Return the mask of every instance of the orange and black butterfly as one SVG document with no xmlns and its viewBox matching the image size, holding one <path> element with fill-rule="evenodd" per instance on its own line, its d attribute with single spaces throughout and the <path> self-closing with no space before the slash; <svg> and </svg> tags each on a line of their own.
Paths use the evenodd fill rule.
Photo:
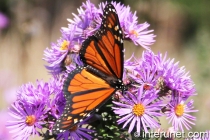
<svg viewBox="0 0 210 140">
<path fill-rule="evenodd" d="M 69 74 L 65 82 L 63 87 L 64 95 L 66 99 L 66 105 L 63 112 L 61 116 L 57 121 L 53 129 L 53 133 L 57 134 L 66 130 L 68 130 L 75 125 L 91 114 L 97 109 L 101 107 L 104 103 L 108 101 L 113 94 L 118 90 L 124 90 L 124 86 L 122 80 L 124 65 L 123 67 L 124 62 L 123 35 L 122 31 L 116 11 L 112 4 L 107 4 L 104 9 L 101 26 L 99 30 L 93 35 L 89 37 L 84 41 L 79 54 L 81 60 L 84 64 L 84 67 L 78 67 Z"/>
</svg>

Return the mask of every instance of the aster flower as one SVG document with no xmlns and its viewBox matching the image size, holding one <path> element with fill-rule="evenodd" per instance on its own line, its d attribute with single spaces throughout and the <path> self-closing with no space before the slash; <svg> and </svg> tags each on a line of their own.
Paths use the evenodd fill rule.
<svg viewBox="0 0 210 140">
<path fill-rule="evenodd" d="M 80 41 L 78 42 L 83 42 L 87 37 L 94 34 L 94 33 L 99 27 L 96 26 L 100 26 L 95 24 L 94 24 L 92 20 L 87 18 L 86 16 L 82 17 L 78 16 L 75 14 L 72 15 L 76 18 L 73 19 L 75 20 L 67 19 L 71 24 L 68 25 L 68 28 L 63 27 L 62 30 L 64 33 L 68 34 L 69 32 L 69 28 L 72 28 L 72 26 L 75 26 L 74 39 Z M 80 13 L 82 11 L 81 9 Z M 84 13 L 86 12 L 84 11 L 83 11 Z"/>
<path fill-rule="evenodd" d="M 59 78 L 61 79 L 56 79 L 52 78 L 48 83 L 49 89 L 51 89 L 51 91 L 50 95 L 52 95 L 50 99 L 49 98 L 49 102 L 47 102 L 47 108 L 50 113 L 54 118 L 58 118 L 58 116 L 62 113 L 65 106 L 66 99 L 64 97 L 63 92 L 61 87 L 63 86 L 64 78 L 65 80 L 65 75 L 61 77 Z"/>
<path fill-rule="evenodd" d="M 150 33 L 154 31 L 152 30 L 148 30 L 148 27 L 151 26 L 147 23 L 146 22 L 142 24 L 139 24 L 131 22 L 126 22 L 124 31 L 125 35 L 126 38 L 130 38 L 133 42 L 136 45 L 140 45 L 144 48 L 148 50 L 150 49 L 149 46 L 153 44 L 155 42 L 154 37 L 157 37 L 153 34 Z"/>
<path fill-rule="evenodd" d="M 137 62 L 132 61 L 132 59 L 136 59 L 135 58 L 133 53 L 132 56 L 128 59 L 124 61 L 124 66 L 123 79 L 123 83 L 126 85 L 131 83 L 130 77 L 129 74 L 133 73 L 135 68 L 135 67 L 139 66 L 139 63 Z"/>
<path fill-rule="evenodd" d="M 31 83 L 23 84 L 17 92 L 17 100 L 18 102 L 27 106 L 38 106 L 42 105 L 45 106 L 46 115 L 48 114 L 51 116 L 49 117 L 57 118 L 58 114 L 62 112 L 65 105 L 65 98 L 63 97 L 63 93 L 61 88 L 63 83 L 63 80 L 65 79 L 60 80 L 53 78 L 51 78 L 49 82 L 44 82 L 41 80 L 37 80 L 37 82 L 36 86 Z M 52 122 L 47 122 L 50 123 Z"/>
<path fill-rule="evenodd" d="M 47 111 L 46 116 L 47 116 L 45 120 L 46 122 L 46 126 L 45 124 L 46 128 L 49 128 L 47 129 L 52 130 L 56 119 L 57 118 L 60 116 L 63 111 L 65 106 L 66 100 L 64 97 L 62 92 L 60 93 L 55 94 L 53 98 L 52 97 L 51 102 L 48 103 L 46 109 Z"/>
<path fill-rule="evenodd" d="M 29 136 L 34 135 L 39 135 L 39 134 L 38 130 L 42 129 L 42 125 L 44 124 L 43 120 L 47 117 L 43 114 L 47 113 L 45 111 L 45 105 L 43 104 L 37 105 L 39 106 L 33 106 L 35 105 L 30 106 L 25 102 L 26 103 L 21 103 L 17 101 L 13 103 L 10 109 L 10 114 L 14 119 L 15 120 L 8 121 L 7 127 L 10 129 L 14 129 L 9 132 L 13 133 L 17 133 L 14 136 L 14 138 L 25 139 L 23 140 L 28 139 Z"/>
<path fill-rule="evenodd" d="M 134 81 L 144 88 L 144 90 L 154 90 L 155 87 L 157 83 L 158 77 L 156 74 L 156 69 L 157 69 L 155 65 L 145 66 L 143 67 L 139 65 L 140 66 L 136 66 L 133 71 L 135 71 L 131 74 L 130 72 L 129 75 L 132 79 Z"/>
<path fill-rule="evenodd" d="M 69 33 L 69 29 L 73 28 L 71 27 L 74 26 L 75 28 L 74 35 L 74 39 L 79 41 L 82 42 L 89 36 L 93 34 L 100 26 L 101 23 L 98 22 L 98 19 L 100 19 L 100 16 L 98 10 L 95 6 L 96 5 L 92 4 L 89 0 L 85 2 L 87 3 L 83 3 L 81 7 L 77 9 L 79 14 L 77 15 L 73 13 L 74 19 L 66 19 L 71 23 L 68 26 L 68 28 L 62 28 L 63 31 L 67 34 Z"/>
<path fill-rule="evenodd" d="M 167 52 L 164 56 L 160 53 L 159 52 L 156 56 L 152 51 L 144 51 L 142 57 L 141 67 L 155 66 L 156 68 L 154 69 L 159 80 L 157 84 L 157 88 L 163 91 L 166 89 L 167 89 L 181 93 L 181 96 L 186 99 L 191 96 L 194 95 L 195 95 L 195 91 L 194 84 L 192 80 L 189 75 L 189 72 L 185 72 L 185 71 L 184 67 L 180 67 L 178 66 L 178 62 L 174 63 L 174 59 L 167 59 Z"/>
<path fill-rule="evenodd" d="M 154 102 L 154 101 L 157 97 L 157 94 L 150 91 L 145 91 L 145 93 L 144 94 L 143 88 L 139 88 L 137 93 L 136 96 L 133 94 L 128 92 L 127 98 L 126 96 L 123 100 L 123 102 L 113 102 L 116 106 L 117 107 L 113 107 L 114 111 L 114 113 L 120 116 L 121 118 L 117 121 L 119 124 L 124 123 L 123 128 L 125 128 L 130 122 L 130 125 L 128 129 L 128 131 L 130 134 L 133 130 L 135 126 L 136 128 L 136 132 L 140 133 L 141 130 L 145 130 L 143 131 L 148 132 L 148 127 L 152 129 L 153 128 L 158 128 L 159 126 L 159 124 L 155 118 L 155 117 L 159 117 L 163 115 L 160 112 L 161 109 L 164 104 L 162 104 L 159 100 L 158 102 Z M 147 94 L 147 96 L 144 95 Z"/>
<path fill-rule="evenodd" d="M 185 68 L 183 67 L 178 68 L 178 62 L 174 63 L 174 59 L 169 59 L 165 60 L 165 61 L 160 58 L 162 58 L 162 54 L 159 53 L 156 57 L 157 62 L 159 63 L 159 67 L 163 67 L 160 69 L 163 69 L 162 74 L 165 80 L 165 84 L 172 89 L 176 90 L 180 92 L 182 92 L 186 94 L 191 94 L 191 95 L 195 92 L 194 85 L 189 75 L 188 76 L 189 72 L 185 72 Z M 166 58 L 166 54 L 164 58 Z"/>
<path fill-rule="evenodd" d="M 184 102 L 181 97 L 177 97 L 169 103 L 169 108 L 170 110 L 165 112 L 166 114 L 166 118 L 169 119 L 169 123 L 171 123 L 175 130 L 179 130 L 184 131 L 184 127 L 188 130 L 192 129 L 191 128 L 191 125 L 195 125 L 194 121 L 196 120 L 196 117 L 193 116 L 188 113 L 196 112 L 199 110 L 194 110 L 193 104 L 193 100 L 189 101 L 189 102 L 184 104 Z"/>
<path fill-rule="evenodd" d="M 85 119 L 81 122 L 74 126 L 69 130 L 67 130 L 64 132 L 59 133 L 57 137 L 57 139 L 61 140 L 59 139 L 70 140 L 68 139 L 75 140 L 84 140 L 82 139 L 88 140 L 92 140 L 93 138 L 93 136 L 89 135 L 94 132 L 95 132 L 95 131 L 88 128 L 87 128 L 88 126 L 87 121 L 93 116 L 91 116 Z"/>
<path fill-rule="evenodd" d="M 50 110 L 52 116 L 54 116 L 54 118 L 58 118 L 61 114 L 63 111 L 65 106 L 66 100 L 64 97 L 63 93 L 60 89 L 60 92 L 56 93 L 49 103 L 48 105 L 48 109 Z"/>
<path fill-rule="evenodd" d="M 139 67 L 139 62 L 137 61 L 133 61 L 133 59 L 136 60 L 135 56 L 134 58 L 134 52 L 131 56 L 131 57 L 124 61 L 124 66 L 125 70 L 123 71 L 128 71 L 132 72 L 138 65 Z"/>
<path fill-rule="evenodd" d="M 35 86 L 31 83 L 30 82 L 21 86 L 17 92 L 17 99 L 19 102 L 23 102 L 28 104 L 35 105 L 49 102 L 50 97 L 51 93 L 55 92 L 54 91 L 54 88 L 56 88 L 56 87 L 50 88 L 48 83 L 46 83 L 40 80 L 37 80 L 37 85 Z"/>
<path fill-rule="evenodd" d="M 68 34 L 63 31 L 62 38 L 61 38 L 56 42 L 58 43 L 52 43 L 51 48 L 46 48 L 44 52 L 44 56 L 46 57 L 42 58 L 50 64 L 51 65 L 46 66 L 46 67 L 52 74 L 57 75 L 61 73 L 61 72 L 65 70 L 65 66 L 67 66 L 71 64 L 79 63 L 78 58 L 77 60 L 78 51 L 80 50 L 81 42 L 74 40 L 74 36 L 75 28 L 73 25 L 71 29 L 70 28 Z M 72 55 L 69 55 L 70 54 Z"/>
</svg>

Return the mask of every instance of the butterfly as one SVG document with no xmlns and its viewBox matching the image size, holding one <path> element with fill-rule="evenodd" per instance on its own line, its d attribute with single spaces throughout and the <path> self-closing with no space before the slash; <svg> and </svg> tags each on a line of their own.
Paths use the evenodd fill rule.
<svg viewBox="0 0 210 140">
<path fill-rule="evenodd" d="M 53 133 L 56 134 L 63 132 L 70 129 L 77 124 L 101 107 L 105 103 L 108 101 L 117 90 L 124 90 L 125 87 L 122 81 L 123 72 L 124 66 L 124 60 L 123 35 L 118 16 L 116 10 L 112 4 L 107 4 L 103 11 L 103 15 L 101 25 L 94 35 L 88 37 L 83 43 L 81 49 L 79 53 L 80 58 L 84 65 L 83 67 L 79 66 L 76 69 L 69 73 L 63 87 L 64 96 L 66 99 L 66 104 L 63 112 L 56 122 L 53 129 Z"/>
</svg>

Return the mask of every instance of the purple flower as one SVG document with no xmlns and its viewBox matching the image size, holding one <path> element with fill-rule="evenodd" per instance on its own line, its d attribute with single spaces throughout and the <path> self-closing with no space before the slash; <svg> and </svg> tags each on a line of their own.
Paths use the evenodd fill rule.
<svg viewBox="0 0 210 140">
<path fill-rule="evenodd" d="M 6 28 L 8 26 L 9 22 L 9 20 L 7 16 L 0 12 L 0 30 Z"/>
<path fill-rule="evenodd" d="M 193 95 L 195 95 L 195 91 L 194 84 L 192 80 L 189 75 L 189 72 L 185 72 L 185 68 L 183 67 L 180 68 L 178 65 L 178 62 L 174 63 L 174 59 L 167 59 L 167 54 L 164 55 L 164 56 L 160 53 L 157 54 L 159 55 L 155 55 L 152 51 L 144 51 L 143 54 L 142 58 L 141 67 L 155 66 L 156 67 L 154 70 L 158 78 L 157 89 L 159 89 L 163 91 L 166 89 L 168 89 L 172 91 L 179 92 L 183 98 L 187 99 L 189 97 Z"/>
<path fill-rule="evenodd" d="M 87 128 L 88 125 L 87 122 L 92 116 L 91 116 L 87 118 L 78 124 L 74 126 L 69 130 L 67 130 L 64 132 L 59 133 L 57 137 L 57 139 L 67 140 L 71 139 L 74 140 L 78 140 L 83 139 L 92 140 L 93 138 L 90 134 L 96 131 Z"/>
<path fill-rule="evenodd" d="M 70 29 L 74 26 L 75 28 L 74 35 L 74 39 L 76 40 L 80 40 L 78 41 L 83 42 L 88 36 L 93 35 L 95 31 L 99 29 L 101 23 L 100 18 L 101 20 L 98 9 L 96 8 L 94 4 L 92 4 L 89 0 L 85 2 L 87 3 L 83 3 L 81 7 L 78 9 L 78 13 L 80 14 L 77 15 L 73 13 L 74 19 L 67 19 L 70 23 L 68 26 L 68 28 L 62 28 L 65 34 L 68 34 Z"/>
<path fill-rule="evenodd" d="M 119 124 L 124 123 L 123 128 L 125 128 L 130 122 L 130 125 L 128 129 L 128 132 L 131 133 L 135 126 L 136 128 L 136 132 L 140 133 L 141 130 L 145 130 L 143 131 L 148 132 L 148 128 L 157 128 L 160 126 L 155 117 L 163 116 L 162 115 L 160 112 L 160 111 L 163 106 L 163 105 L 160 101 L 156 102 L 153 101 L 155 101 L 157 97 L 157 93 L 152 92 L 147 90 L 144 93 L 143 88 L 139 88 L 137 92 L 137 94 L 130 93 L 128 92 L 122 100 L 122 102 L 113 102 L 116 106 L 117 107 L 113 107 L 114 111 L 114 113 L 120 116 L 121 118 L 117 121 Z"/>
<path fill-rule="evenodd" d="M 38 130 L 42 129 L 42 124 L 43 126 L 44 122 L 43 120 L 47 117 L 44 114 L 46 113 L 44 104 L 36 105 L 38 106 L 33 105 L 29 106 L 27 102 L 19 102 L 17 101 L 13 103 L 10 109 L 9 107 L 10 113 L 10 114 L 14 119 L 15 120 L 8 121 L 7 127 L 12 130 L 9 132 L 14 133 L 15 133 L 14 138 L 24 139 L 28 139 L 29 136 L 34 135 L 39 135 L 39 134 Z"/>
<path fill-rule="evenodd" d="M 138 83 L 137 87 L 140 83 L 140 86 L 142 86 L 144 90 L 154 90 L 157 83 L 158 77 L 156 74 L 157 67 L 155 66 L 157 65 L 150 65 L 142 67 L 143 66 L 140 65 L 136 66 L 133 70 L 132 74 L 129 73 L 129 75 L 135 83 Z M 135 86 L 134 84 L 133 86 Z"/>
<path fill-rule="evenodd" d="M 153 30 L 148 30 L 148 28 L 150 25 L 148 23 L 138 24 L 134 22 L 126 22 L 124 32 L 125 34 L 125 38 L 130 38 L 133 42 L 136 45 L 140 45 L 146 49 L 148 49 L 149 51 L 150 47 L 149 46 L 153 44 L 155 42 L 154 37 L 156 37 L 155 35 L 150 32 L 153 32 Z"/>
<path fill-rule="evenodd" d="M 36 105 L 45 103 L 45 104 L 49 102 L 50 98 L 49 98 L 51 94 L 52 94 L 55 87 L 51 88 L 50 89 L 49 84 L 42 81 L 37 80 L 37 84 L 35 87 L 32 83 L 28 83 L 21 86 L 17 92 L 17 99 L 19 102 L 28 103 L 26 104 Z"/>
<path fill-rule="evenodd" d="M 137 61 L 132 61 L 133 59 L 136 60 L 136 57 L 135 59 L 134 54 L 132 54 L 130 58 L 124 61 L 124 68 L 128 71 L 132 73 L 135 68 L 139 66 L 139 62 Z"/>
<path fill-rule="evenodd" d="M 142 57 L 137 64 L 140 64 L 130 72 L 128 72 L 128 76 L 132 80 L 131 84 L 133 87 L 131 91 L 133 95 L 139 87 L 145 90 L 150 90 L 154 91 L 158 93 L 157 100 L 164 100 L 170 103 L 163 108 L 162 107 L 162 112 L 166 113 L 166 115 L 170 123 L 171 121 L 173 126 L 176 130 L 180 129 L 183 131 L 183 124 L 188 130 L 191 128 L 190 124 L 194 124 L 193 121 L 195 121 L 195 118 L 187 113 L 194 112 L 198 111 L 193 109 L 191 101 L 186 105 L 183 104 L 190 96 L 195 95 L 195 91 L 193 82 L 188 74 L 190 73 L 185 71 L 184 67 L 179 68 L 178 63 L 174 63 L 174 59 L 167 59 L 167 55 L 162 56 L 161 52 L 156 55 L 151 51 L 144 51 Z M 163 97 L 168 97 L 169 94 L 171 99 L 167 98 L 160 98 Z M 134 60 L 137 61 L 139 60 Z"/>
<path fill-rule="evenodd" d="M 62 38 L 57 41 L 57 43 L 52 43 L 51 48 L 47 48 L 44 52 L 44 58 L 42 58 L 50 64 L 45 67 L 54 75 L 58 75 L 64 71 L 69 66 L 74 65 L 83 65 L 78 57 L 78 53 L 83 42 L 88 36 L 92 35 L 100 28 L 103 15 L 103 9 L 107 3 L 100 3 L 98 8 L 88 0 L 78 9 L 78 15 L 73 13 L 74 19 L 67 19 L 70 23 L 67 28 L 63 27 L 61 30 Z M 140 45 L 145 48 L 149 50 L 149 46 L 153 44 L 155 35 L 151 34 L 152 30 L 148 30 L 149 25 L 148 23 L 138 24 L 136 13 L 133 14 L 130 10 L 130 8 L 128 5 L 127 7 L 119 3 L 112 2 L 118 14 L 121 27 L 124 32 L 125 38 L 133 41 L 135 45 Z"/>
<path fill-rule="evenodd" d="M 136 59 L 135 58 L 133 53 L 132 56 L 128 59 L 124 61 L 124 68 L 123 79 L 123 83 L 126 85 L 131 83 L 130 77 L 132 77 L 129 75 L 134 73 L 134 69 L 139 66 L 139 63 L 137 62 L 132 61 L 132 59 Z"/>
<path fill-rule="evenodd" d="M 169 103 L 169 108 L 170 110 L 165 112 L 167 117 L 168 120 L 169 118 L 169 123 L 172 123 L 172 125 L 176 131 L 179 130 L 184 131 L 183 125 L 187 130 L 191 129 L 191 125 L 195 125 L 194 121 L 196 120 L 196 117 L 193 116 L 188 113 L 190 113 L 199 111 L 192 108 L 194 108 L 192 104 L 193 104 L 193 100 L 189 101 L 188 103 L 184 104 L 184 102 L 181 97 L 177 97 Z"/>
<path fill-rule="evenodd" d="M 114 6 L 118 14 L 119 19 L 123 32 L 124 30 L 125 39 L 129 39 L 132 40 L 135 45 L 140 45 L 146 49 L 148 49 L 149 51 L 150 47 L 149 46 L 153 44 L 155 42 L 154 37 L 156 37 L 153 33 L 152 35 L 153 30 L 148 30 L 148 28 L 150 25 L 148 23 L 138 24 L 138 17 L 136 16 L 136 12 L 134 12 L 134 14 L 130 11 L 130 7 L 129 6 L 125 6 L 122 4 L 114 2 L 111 2 Z M 101 14 L 103 10 L 107 3 L 108 2 L 99 4 L 99 8 Z"/>
<path fill-rule="evenodd" d="M 65 67 L 70 65 L 73 64 L 80 64 L 77 58 L 79 50 L 80 50 L 81 42 L 74 40 L 74 37 L 75 27 L 71 27 L 73 28 L 69 29 L 69 33 L 68 34 L 63 31 L 62 32 L 62 38 L 61 38 L 56 42 L 58 43 L 52 43 L 51 48 L 46 48 L 44 52 L 44 58 L 42 58 L 50 64 L 46 67 L 52 74 L 57 75 L 59 74 L 66 69 Z"/>
<path fill-rule="evenodd" d="M 51 112 L 52 116 L 54 116 L 54 118 L 58 118 L 61 114 L 63 111 L 65 106 L 66 100 L 64 97 L 63 93 L 60 89 L 60 92 L 56 93 L 54 96 L 54 97 L 48 105 L 48 107 Z"/>
<path fill-rule="evenodd" d="M 59 81 L 59 79 L 51 78 L 49 82 L 45 82 L 37 80 L 37 83 L 35 87 L 32 83 L 23 84 L 17 92 L 17 101 L 20 101 L 18 102 L 26 104 L 29 106 L 38 106 L 43 104 L 46 106 L 46 110 L 51 112 L 51 115 L 56 118 L 62 112 L 65 105 L 65 99 L 63 96 L 62 88 L 61 87 L 63 86 L 63 82 L 65 78 L 61 78 Z"/>
</svg>

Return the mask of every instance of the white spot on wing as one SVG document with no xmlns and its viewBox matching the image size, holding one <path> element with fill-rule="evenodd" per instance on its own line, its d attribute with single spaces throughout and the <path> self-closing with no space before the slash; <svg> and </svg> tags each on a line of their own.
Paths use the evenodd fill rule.
<svg viewBox="0 0 210 140">
<path fill-rule="evenodd" d="M 121 43 L 123 43 L 123 40 L 121 38 Z"/>
</svg>

